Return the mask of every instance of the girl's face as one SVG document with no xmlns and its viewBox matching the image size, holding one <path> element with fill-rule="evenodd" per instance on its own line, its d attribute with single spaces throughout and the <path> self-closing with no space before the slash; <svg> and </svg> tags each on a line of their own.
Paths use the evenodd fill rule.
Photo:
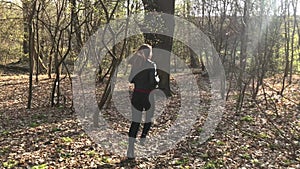
<svg viewBox="0 0 300 169">
<path fill-rule="evenodd" d="M 143 56 L 141 57 L 147 58 L 145 55 L 143 50 L 139 50 L 138 53 L 138 55 Z"/>
<path fill-rule="evenodd" d="M 144 57 L 146 59 L 151 59 L 152 57 L 152 48 L 149 46 L 145 47 L 144 48 L 139 50 L 138 53 L 139 55 Z"/>
<path fill-rule="evenodd" d="M 138 51 L 138 55 L 142 57 L 142 58 L 146 60 L 147 58 L 148 60 L 148 57 L 145 53 L 145 49 L 140 50 Z"/>
</svg>

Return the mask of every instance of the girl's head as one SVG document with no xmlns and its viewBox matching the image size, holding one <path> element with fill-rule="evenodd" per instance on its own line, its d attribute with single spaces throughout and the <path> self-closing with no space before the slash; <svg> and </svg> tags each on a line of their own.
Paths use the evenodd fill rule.
<svg viewBox="0 0 300 169">
<path fill-rule="evenodd" d="M 147 59 L 151 59 L 152 57 L 152 46 L 148 44 L 144 44 L 140 46 L 136 52 L 134 56 L 132 56 L 129 60 L 129 64 L 133 65 L 134 66 L 138 67 L 142 66 L 142 65 Z"/>
<path fill-rule="evenodd" d="M 140 46 L 137 52 L 138 55 L 142 55 L 140 56 L 147 59 L 151 59 L 152 57 L 152 46 L 148 44 L 144 44 Z"/>
</svg>

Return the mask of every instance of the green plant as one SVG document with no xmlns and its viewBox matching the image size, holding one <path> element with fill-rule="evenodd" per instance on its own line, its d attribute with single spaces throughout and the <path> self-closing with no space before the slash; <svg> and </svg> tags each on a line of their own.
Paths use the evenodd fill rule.
<svg viewBox="0 0 300 169">
<path fill-rule="evenodd" d="M 263 139 L 269 138 L 269 135 L 266 133 L 262 132 L 258 134 L 259 137 Z"/>
<path fill-rule="evenodd" d="M 183 165 L 188 163 L 189 161 L 189 159 L 187 158 L 183 158 L 185 159 L 179 159 L 175 161 L 175 164 L 178 165 Z"/>
<path fill-rule="evenodd" d="M 68 158 L 72 157 L 72 154 L 70 153 L 61 153 L 61 157 L 64 158 Z"/>
<path fill-rule="evenodd" d="M 4 135 L 8 135 L 10 132 L 6 130 L 5 130 L 1 133 Z"/>
<path fill-rule="evenodd" d="M 69 143 L 73 142 L 73 139 L 69 137 L 62 137 L 63 142 Z"/>
<path fill-rule="evenodd" d="M 18 162 L 14 160 L 10 160 L 8 161 L 3 163 L 3 167 L 8 168 L 14 168 L 17 164 L 18 166 Z"/>
<path fill-rule="evenodd" d="M 35 122 L 32 122 L 32 124 L 31 122 L 29 126 L 33 128 L 37 127 L 38 125 L 39 127 L 39 124 Z"/>
<path fill-rule="evenodd" d="M 197 130 L 199 133 L 203 132 L 203 129 L 201 128 L 197 128 Z"/>
<path fill-rule="evenodd" d="M 102 162 L 106 163 L 110 163 L 112 159 L 106 156 L 103 156 L 101 159 Z"/>
<path fill-rule="evenodd" d="M 212 162 L 207 162 L 204 167 L 204 169 L 215 169 L 216 167 L 216 165 L 214 161 L 210 161 Z"/>
<path fill-rule="evenodd" d="M 0 149 L 0 155 L 1 155 L 5 154 L 9 152 L 9 148 L 8 147 L 4 147 Z"/>
<path fill-rule="evenodd" d="M 204 159 L 210 158 L 209 157 L 209 155 L 207 153 L 203 153 L 199 156 Z"/>
<path fill-rule="evenodd" d="M 220 146 L 222 146 L 226 145 L 226 143 L 222 141 L 218 140 L 217 140 L 216 144 Z"/>
<path fill-rule="evenodd" d="M 54 127 L 53 129 L 52 127 L 52 132 L 62 131 L 60 130 L 62 129 L 55 127 Z"/>
<path fill-rule="evenodd" d="M 260 163 L 261 162 L 257 159 L 253 159 L 252 161 L 251 159 L 251 163 L 255 165 L 259 165 Z"/>
<path fill-rule="evenodd" d="M 247 151 L 249 149 L 249 145 L 244 145 L 246 146 L 241 146 L 241 148 L 242 150 Z"/>
<path fill-rule="evenodd" d="M 217 159 L 218 160 L 213 160 L 206 163 L 204 167 L 204 169 L 209 169 L 222 168 L 224 163 L 223 160 Z"/>
<path fill-rule="evenodd" d="M 244 153 L 244 154 L 239 155 L 244 159 L 248 160 L 252 158 L 251 157 L 248 153 Z"/>
<path fill-rule="evenodd" d="M 249 122 L 253 122 L 254 121 L 253 117 L 249 116 L 251 115 L 247 115 L 243 117 L 242 116 L 241 121 Z"/>
<path fill-rule="evenodd" d="M 122 141 L 121 140 L 120 145 L 127 146 L 129 144 L 125 141 Z"/>
<path fill-rule="evenodd" d="M 47 164 L 40 164 L 42 165 L 37 165 L 32 167 L 32 169 L 47 169 L 48 168 Z"/>
<path fill-rule="evenodd" d="M 87 155 L 92 157 L 96 155 L 96 152 L 93 150 L 86 152 Z"/>
</svg>

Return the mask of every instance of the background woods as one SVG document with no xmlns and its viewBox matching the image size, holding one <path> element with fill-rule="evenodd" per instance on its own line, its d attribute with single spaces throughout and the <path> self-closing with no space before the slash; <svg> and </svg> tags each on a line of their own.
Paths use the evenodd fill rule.
<svg viewBox="0 0 300 169">
<path fill-rule="evenodd" d="M 132 13 L 147 11 L 155 11 L 178 15 L 185 18 L 199 27 L 210 39 L 220 56 L 225 67 L 228 81 L 228 97 L 233 88 L 238 90 L 237 109 L 242 108 L 244 92 L 251 91 L 251 99 L 255 99 L 263 84 L 263 79 L 276 75 L 283 74 L 282 86 L 278 93 L 283 96 L 285 87 L 292 82 L 293 74 L 299 72 L 299 21 L 298 1 L 266 1 L 262 0 L 252 1 L 245 1 L 225 0 L 212 2 L 192 1 L 179 1 L 176 5 L 171 3 L 161 4 L 150 1 L 138 1 L 132 2 L 120 1 L 39 1 L 1 1 L 1 8 L 1 33 L 1 58 L 2 66 L 16 65 L 21 70 L 30 71 L 30 88 L 34 72 L 36 82 L 38 82 L 38 75 L 47 73 L 49 78 L 55 77 L 53 85 L 51 106 L 55 105 L 54 94 L 59 101 L 60 91 L 59 86 L 61 70 L 70 77 L 73 63 L 79 53 L 81 48 L 91 35 L 99 29 L 101 24 L 109 23 L 113 19 L 123 18 Z M 203 61 L 205 57 L 205 52 L 200 60 L 196 59 L 193 52 L 180 43 L 169 38 L 151 34 L 153 35 L 145 35 L 145 41 L 168 51 L 172 51 L 188 63 L 192 67 L 205 69 Z M 127 54 L 138 46 L 137 41 L 144 41 L 132 38 L 126 45 Z M 164 56 L 173 67 L 181 67 L 171 61 L 169 56 Z M 162 88 L 169 88 L 169 82 L 162 82 Z M 29 91 L 28 106 L 30 108 L 31 95 Z M 100 68 L 102 75 L 108 73 Z M 111 62 L 103 66 L 110 67 Z M 120 55 L 120 51 L 115 55 Z"/>
<path fill-rule="evenodd" d="M 114 32 L 109 26 L 102 26 L 112 21 L 125 18 L 136 13 L 142 14 L 143 18 L 140 18 L 140 29 L 163 29 L 173 34 L 175 21 L 162 19 L 155 25 L 146 25 L 153 19 L 147 15 L 151 12 L 171 14 L 185 19 L 197 26 L 210 40 L 217 52 L 224 67 L 226 76 L 226 113 L 214 137 L 202 146 L 193 144 L 192 140 L 197 138 L 202 125 L 196 126 L 189 144 L 179 143 L 180 149 L 172 150 L 164 155 L 164 159 L 158 160 L 141 161 L 138 163 L 148 166 L 164 165 L 215 168 L 226 167 L 230 168 L 239 167 L 299 167 L 300 113 L 300 93 L 299 89 L 300 79 L 300 0 L 175 0 L 154 1 L 149 0 L 4 0 L 0 3 L 0 83 L 1 89 L 0 116 L 1 120 L 0 133 L 0 149 L 1 161 L 6 169 L 10 166 L 25 165 L 19 153 L 13 157 L 13 145 L 6 146 L 10 141 L 3 138 L 24 137 L 15 129 L 35 129 L 45 123 L 54 125 L 53 130 L 44 133 L 57 133 L 58 144 L 74 143 L 81 140 L 88 140 L 88 136 L 72 138 L 68 135 L 59 136 L 61 130 L 72 128 L 66 125 L 58 114 L 62 113 L 76 128 L 77 135 L 84 134 L 73 121 L 72 108 L 72 84 L 74 65 L 86 43 L 99 29 L 110 35 L 111 42 L 115 42 L 117 38 L 128 31 L 126 21 L 114 26 L 118 27 L 118 32 Z M 214 62 L 208 59 L 209 54 L 203 51 L 199 57 L 186 45 L 176 39 L 156 34 L 144 33 L 123 40 L 112 47 L 104 46 L 96 48 L 93 55 L 98 56 L 101 52 L 106 51 L 104 58 L 96 60 L 98 67 L 95 71 L 96 77 L 97 100 L 99 108 L 106 107 L 113 107 L 111 100 L 115 87 L 114 83 L 119 64 L 133 53 L 139 45 L 146 42 L 157 48 L 172 52 L 182 60 L 168 55 L 158 56 L 154 52 L 154 60 L 158 62 L 158 68 L 164 63 L 173 73 L 182 70 L 187 63 L 198 78 L 199 88 L 209 91 L 210 85 L 206 68 Z M 105 154 L 100 147 L 90 151 L 83 148 L 79 151 L 84 151 L 88 161 L 97 157 L 97 165 L 107 164 L 118 167 L 117 157 Z M 176 98 L 176 79 L 166 72 L 159 71 L 161 79 L 160 87 L 171 100 Z M 79 158 L 79 154 L 68 152 L 62 148 L 56 152 L 61 159 Z M 45 159 L 40 162 L 31 156 L 34 162 L 27 165 L 33 166 L 45 164 L 51 166 Z M 209 95 L 201 95 L 204 104 L 210 100 Z M 187 148 L 192 154 L 179 156 L 175 153 L 184 153 Z M 192 40 L 193 32 L 183 35 Z M 190 160 L 200 156 L 201 161 Z M 94 120 L 94 125 L 98 126 L 98 121 Z M 64 165 L 59 162 L 53 166 Z M 174 107 L 180 105 L 177 100 Z M 104 35 L 97 40 L 104 40 Z M 199 50 L 204 48 L 199 43 Z M 98 119 L 99 113 L 93 116 Z M 253 151 L 258 149 L 261 154 Z M 189 30 L 179 30 L 185 33 Z M 270 159 L 266 158 L 270 154 Z"/>
</svg>

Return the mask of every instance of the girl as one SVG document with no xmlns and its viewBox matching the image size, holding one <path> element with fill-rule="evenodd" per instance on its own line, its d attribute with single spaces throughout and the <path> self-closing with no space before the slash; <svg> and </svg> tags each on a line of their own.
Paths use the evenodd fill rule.
<svg viewBox="0 0 300 169">
<path fill-rule="evenodd" d="M 129 143 L 127 152 L 127 156 L 130 160 L 135 157 L 134 152 L 134 145 L 139 128 L 141 122 L 142 116 L 142 111 L 146 111 L 146 117 L 142 133 L 140 137 L 140 143 L 143 145 L 146 139 L 146 137 L 150 129 L 154 112 L 154 100 L 153 95 L 150 95 L 150 92 L 157 87 L 159 80 L 156 70 L 156 64 L 151 60 L 152 56 L 152 47 L 147 44 L 142 44 L 132 58 L 128 61 L 132 66 L 129 78 L 130 83 L 134 83 L 134 89 L 133 94 L 131 99 L 132 109 L 132 120 L 128 135 L 129 135 Z"/>
</svg>

